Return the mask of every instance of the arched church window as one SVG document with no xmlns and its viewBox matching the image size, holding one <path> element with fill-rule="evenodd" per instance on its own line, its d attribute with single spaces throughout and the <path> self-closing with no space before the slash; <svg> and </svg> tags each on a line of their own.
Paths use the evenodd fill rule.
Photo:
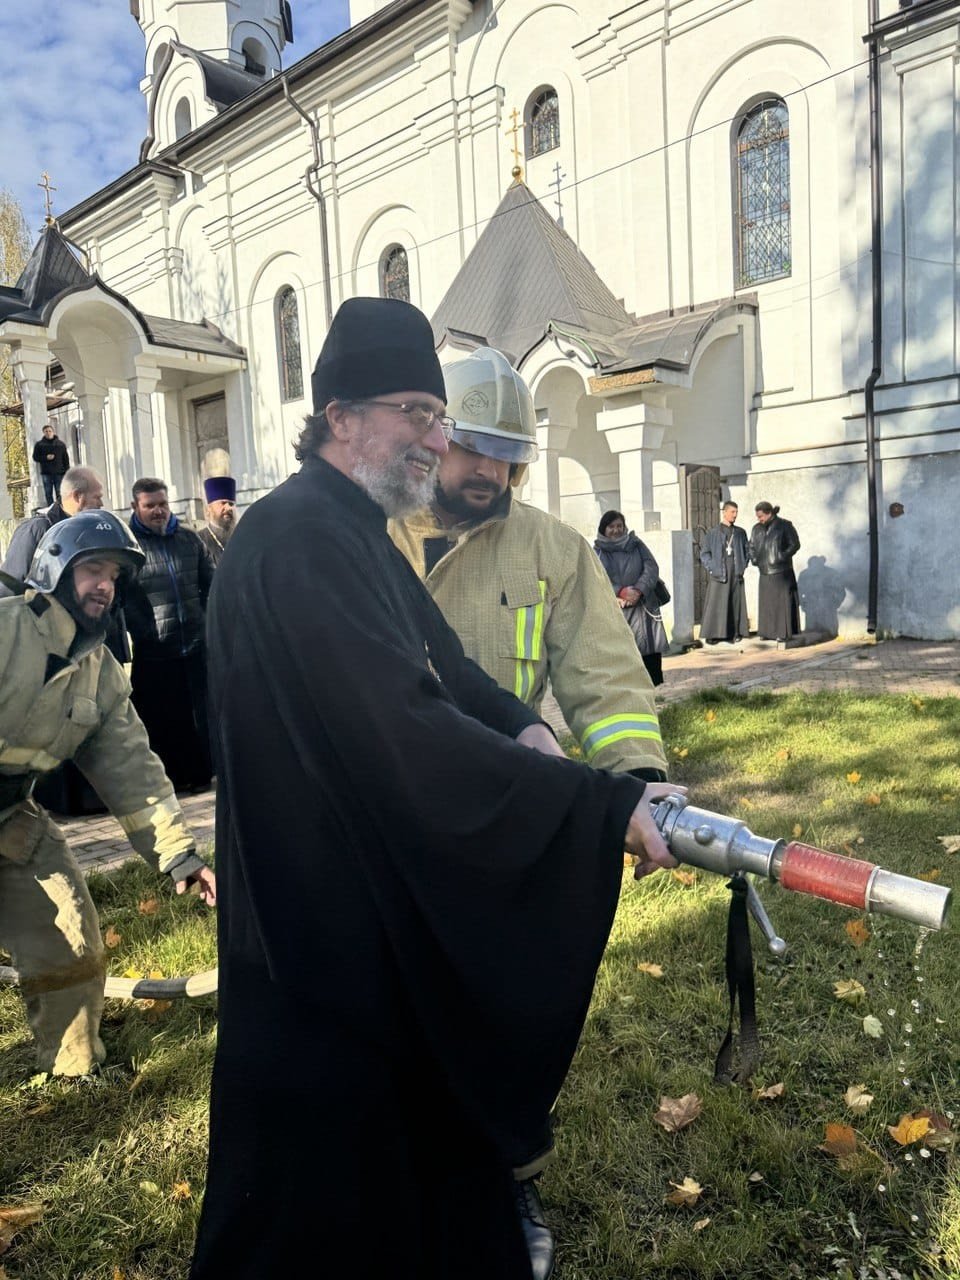
<svg viewBox="0 0 960 1280">
<path fill-rule="evenodd" d="M 526 121 L 527 129 L 527 158 L 537 156 L 560 146 L 560 130 L 558 97 L 554 88 L 547 87 L 538 91 L 529 102 Z"/>
<path fill-rule="evenodd" d="M 394 245 L 386 250 L 381 259 L 380 271 L 381 296 L 410 302 L 410 291 L 408 261 L 405 249 L 399 245 Z"/>
<path fill-rule="evenodd" d="M 299 318 L 296 294 L 292 287 L 286 286 L 277 294 L 275 306 L 278 359 L 282 400 L 287 401 L 301 399 L 303 394 L 303 380 Z"/>
<path fill-rule="evenodd" d="M 174 114 L 174 124 L 175 138 L 179 139 L 190 133 L 192 129 L 192 114 L 189 100 L 184 97 L 177 102 Z"/>
<path fill-rule="evenodd" d="M 745 113 L 737 129 L 735 162 L 737 279 L 738 287 L 744 287 L 791 275 L 791 256 L 789 118 L 786 103 L 775 98 L 758 104 Z"/>
</svg>

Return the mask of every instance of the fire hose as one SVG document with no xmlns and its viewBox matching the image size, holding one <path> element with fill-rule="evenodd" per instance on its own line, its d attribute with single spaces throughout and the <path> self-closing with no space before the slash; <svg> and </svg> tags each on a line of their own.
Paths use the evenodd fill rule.
<svg viewBox="0 0 960 1280">
<path fill-rule="evenodd" d="M 672 854 L 682 863 L 736 879 L 747 906 L 775 955 L 785 954 L 787 943 L 778 936 L 752 884 L 746 880 L 746 873 L 761 876 L 785 888 L 863 910 L 897 917 L 932 931 L 944 927 L 951 898 L 951 889 L 892 872 L 870 863 L 797 842 L 757 837 L 741 820 L 694 807 L 682 796 L 671 796 L 653 806 L 654 820 Z M 123 999 L 170 999 L 208 995 L 217 991 L 217 968 L 196 975 L 166 979 L 106 977 L 105 996 Z M 0 985 L 17 985 L 20 977 L 14 968 L 0 966 Z"/>
</svg>

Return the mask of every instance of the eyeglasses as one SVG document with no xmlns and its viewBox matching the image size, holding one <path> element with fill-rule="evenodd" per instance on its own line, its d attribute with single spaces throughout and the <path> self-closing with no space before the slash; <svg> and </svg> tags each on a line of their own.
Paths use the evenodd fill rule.
<svg viewBox="0 0 960 1280">
<path fill-rule="evenodd" d="M 405 416 L 415 431 L 421 435 L 425 435 L 436 421 L 439 425 L 445 440 L 451 441 L 457 421 L 423 403 L 398 403 L 377 399 L 364 399 L 366 400 L 350 402 L 359 407 L 365 405 L 376 405 L 388 409 Z"/>
</svg>

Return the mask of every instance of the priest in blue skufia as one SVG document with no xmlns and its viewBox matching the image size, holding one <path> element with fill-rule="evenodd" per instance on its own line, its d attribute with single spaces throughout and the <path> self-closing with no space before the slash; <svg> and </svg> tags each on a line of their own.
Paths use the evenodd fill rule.
<svg viewBox="0 0 960 1280">
<path fill-rule="evenodd" d="M 386 531 L 386 519 L 426 504 L 452 427 L 429 322 L 416 308 L 397 300 L 358 298 L 343 303 L 330 328 L 313 376 L 314 409 L 297 444 L 302 469 L 245 513 L 214 580 L 209 613 L 209 673 L 217 771 L 220 1006 L 212 1095 L 209 1170 L 191 1280 L 250 1280 L 304 1274 L 369 1280 L 531 1280 L 513 1173 L 550 1144 L 550 1112 L 574 1053 L 619 895 L 625 847 L 638 854 L 641 874 L 674 864 L 652 820 L 649 803 L 672 789 L 566 761 L 546 725 L 466 658 L 459 641 Z"/>
</svg>

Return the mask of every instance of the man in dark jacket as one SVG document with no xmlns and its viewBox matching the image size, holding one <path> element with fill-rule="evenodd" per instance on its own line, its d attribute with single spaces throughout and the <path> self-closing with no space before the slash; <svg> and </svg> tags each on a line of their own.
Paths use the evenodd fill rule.
<svg viewBox="0 0 960 1280">
<path fill-rule="evenodd" d="M 298 443 L 302 469 L 246 513 L 213 582 L 209 624 L 211 692 L 218 774 L 217 822 L 220 1000 L 208 1177 L 191 1280 L 240 1280 L 303 1273 L 303 1257 L 321 1258 L 323 1274 L 360 1280 L 531 1280 L 512 1169 L 550 1143 L 549 1113 L 574 1051 L 618 898 L 624 846 L 642 855 L 641 872 L 672 864 L 647 804 L 671 788 L 578 765 L 527 747 L 554 742 L 542 721 L 465 657 L 460 642 L 386 531 L 386 517 L 408 514 L 428 501 L 451 424 L 429 321 L 415 308 L 398 300 L 359 298 L 344 302 L 330 327 L 313 379 L 314 411 Z M 252 1233 L 249 1217 L 266 1173 L 281 1214 Z"/>
<path fill-rule="evenodd" d="M 32 458 L 38 465 L 46 501 L 48 505 L 59 499 L 60 495 L 61 479 L 71 466 L 65 443 L 57 437 L 53 424 L 49 423 L 42 428 L 42 438 L 35 443 Z"/>
<path fill-rule="evenodd" d="M 745 531 L 736 525 L 739 504 L 728 500 L 722 507 L 720 523 L 707 534 L 700 548 L 700 560 L 710 575 L 701 623 L 700 638 L 710 645 L 723 641 L 737 643 L 750 633 L 743 578 L 749 563 L 749 545 Z"/>
<path fill-rule="evenodd" d="M 205 612 L 214 566 L 199 536 L 171 514 L 165 481 L 153 478 L 139 478 L 133 485 L 131 528 L 146 556 L 145 564 L 127 593 L 126 620 L 133 643 L 132 687 L 133 702 L 148 731 L 150 742 L 177 789 L 206 790 L 212 777 L 206 709 Z"/>
<path fill-rule="evenodd" d="M 77 466 L 68 469 L 61 479 L 59 497 L 36 515 L 22 521 L 15 530 L 0 568 L 4 574 L 20 583 L 26 579 L 36 550 L 42 537 L 51 526 L 85 510 L 102 508 L 103 502 L 103 482 L 97 473 L 89 467 Z M 0 598 L 16 594 L 12 587 L 0 582 Z"/>
</svg>

